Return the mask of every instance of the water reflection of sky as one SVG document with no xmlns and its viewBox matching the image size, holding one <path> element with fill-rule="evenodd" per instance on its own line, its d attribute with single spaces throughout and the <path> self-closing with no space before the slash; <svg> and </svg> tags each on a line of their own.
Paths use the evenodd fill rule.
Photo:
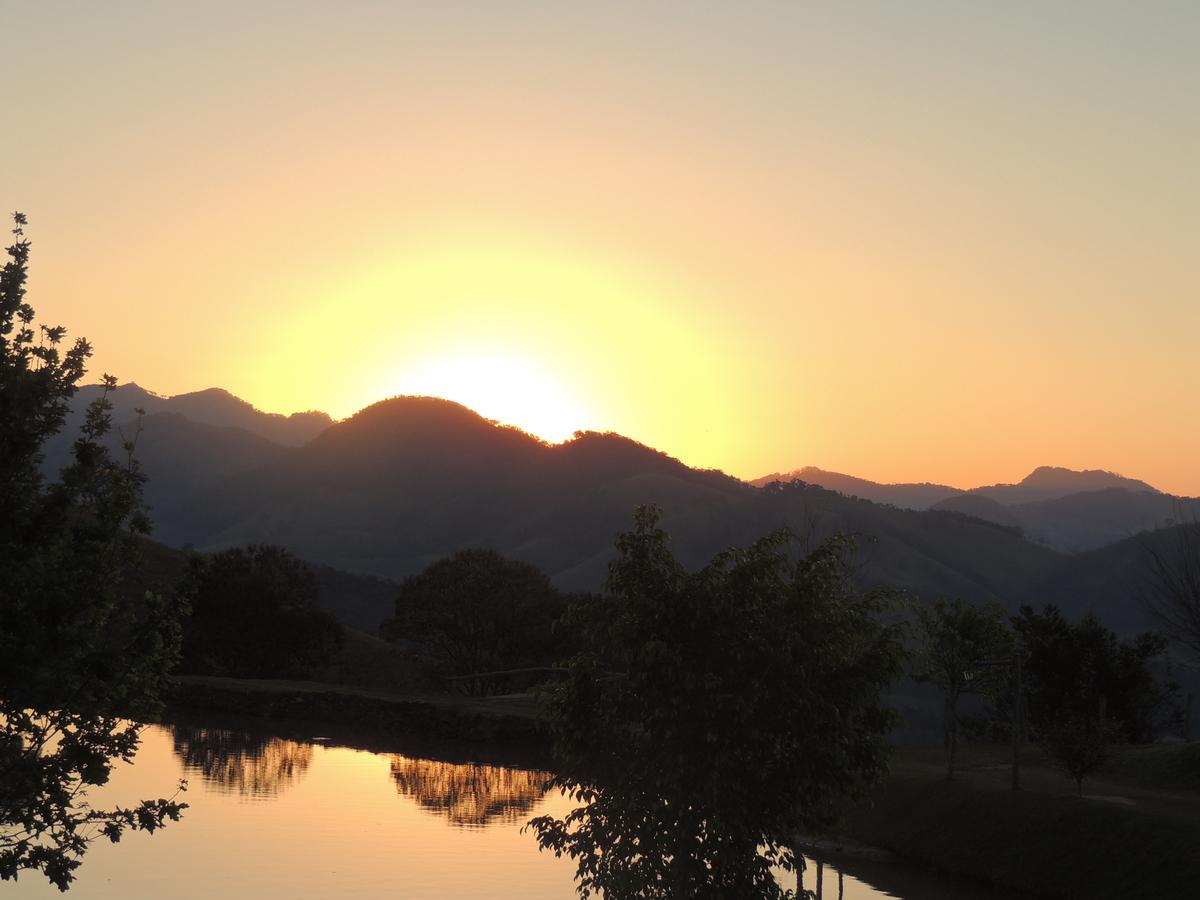
<svg viewBox="0 0 1200 900">
<path fill-rule="evenodd" d="M 117 767 L 110 784 L 93 798 L 99 803 L 125 803 L 170 794 L 179 778 L 189 779 L 184 818 L 157 835 L 134 834 L 115 845 L 96 843 L 88 854 L 69 898 L 139 900 L 208 898 L 270 900 L 322 900 L 342 896 L 420 900 L 462 897 L 507 900 L 575 897 L 572 861 L 538 851 L 535 836 L 520 829 L 530 817 L 547 813 L 563 816 L 570 804 L 556 792 L 545 793 L 546 772 L 486 764 L 451 762 L 281 739 L 236 729 L 148 727 L 135 765 Z M 840 878 L 836 868 L 825 864 L 820 872 L 824 900 L 871 900 L 891 896 L 847 875 Z M 0 885 L 0 897 L 46 898 L 63 896 L 38 877 L 23 875 L 19 882 Z M 915 873 L 916 885 L 903 893 L 910 900 L 965 896 L 960 890 Z M 816 868 L 810 865 L 804 886 L 816 888 Z"/>
</svg>

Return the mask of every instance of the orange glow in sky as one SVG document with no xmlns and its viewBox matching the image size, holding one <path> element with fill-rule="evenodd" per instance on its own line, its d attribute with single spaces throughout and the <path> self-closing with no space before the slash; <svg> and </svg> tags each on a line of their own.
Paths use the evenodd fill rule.
<svg viewBox="0 0 1200 900">
<path fill-rule="evenodd" d="M 9 67 L 11 135 L 0 148 L 0 204 L 29 214 L 33 253 L 29 297 L 42 315 L 95 343 L 95 366 L 164 394 L 221 386 L 271 412 L 322 409 L 339 417 L 401 391 L 444 395 L 554 441 L 581 427 L 617 431 L 685 460 L 748 478 L 810 464 L 885 481 L 936 481 L 963 486 L 1017 480 L 1039 464 L 1112 469 L 1178 493 L 1200 494 L 1200 367 L 1194 364 L 1200 321 L 1195 259 L 1200 258 L 1199 4 L 668 3 L 664 4 L 133 3 L 101 5 L 9 4 L 0 15 L 0 50 Z"/>
</svg>

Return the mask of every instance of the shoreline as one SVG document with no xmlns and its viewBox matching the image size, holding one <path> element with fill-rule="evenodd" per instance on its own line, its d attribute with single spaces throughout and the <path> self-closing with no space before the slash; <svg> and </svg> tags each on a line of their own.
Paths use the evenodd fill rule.
<svg viewBox="0 0 1200 900">
<path fill-rule="evenodd" d="M 270 721 L 302 722 L 339 726 L 394 737 L 427 738 L 493 745 L 541 747 L 548 750 L 549 739 L 541 725 L 534 705 L 526 698 L 480 698 L 402 694 L 316 682 L 239 679 L 208 676 L 174 676 L 174 689 L 165 707 L 168 714 L 188 710 L 232 714 Z"/>
<path fill-rule="evenodd" d="M 1077 797 L 1063 789 L 1066 780 L 1038 767 L 1028 789 L 1014 794 L 1004 786 L 1006 775 L 987 758 L 988 747 L 972 750 L 980 758 L 974 770 L 966 762 L 956 781 L 945 781 L 938 752 L 899 748 L 890 774 L 869 802 L 849 811 L 839 836 L 801 836 L 795 849 L 831 859 L 840 857 L 885 867 L 889 861 L 921 866 L 1027 896 L 1072 897 L 1186 896 L 1200 880 L 1200 791 L 1154 791 L 1123 783 L 1093 782 L 1091 796 Z M 489 759 L 518 767 L 548 768 L 551 740 L 528 697 L 486 698 L 401 694 L 313 682 L 263 681 L 180 675 L 166 715 L 225 714 L 302 731 L 323 725 L 349 743 L 375 747 L 404 745 L 419 755 L 423 751 Z M 1136 797 L 1121 803 L 1110 802 L 1113 790 Z"/>
</svg>

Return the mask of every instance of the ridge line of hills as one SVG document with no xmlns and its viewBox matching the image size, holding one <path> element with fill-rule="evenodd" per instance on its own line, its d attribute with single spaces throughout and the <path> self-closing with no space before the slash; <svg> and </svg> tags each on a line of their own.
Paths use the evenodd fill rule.
<svg viewBox="0 0 1200 900">
<path fill-rule="evenodd" d="M 931 508 L 951 498 L 969 495 L 984 497 L 1005 504 L 1054 499 L 1070 494 L 1116 488 L 1141 493 L 1161 494 L 1162 492 L 1143 481 L 1129 478 L 1107 470 L 1076 470 L 1055 466 L 1040 466 L 1016 484 L 1002 483 L 963 489 L 931 482 L 909 483 L 881 483 L 812 466 L 807 466 L 787 473 L 775 473 L 752 480 L 751 484 L 762 486 L 773 481 L 799 480 L 880 502 L 917 509 Z"/>
<path fill-rule="evenodd" d="M 1067 552 L 1083 552 L 1114 543 L 1129 536 L 1196 519 L 1200 514 L 1200 500 L 1167 494 L 1144 482 L 1102 470 L 1077 471 L 1061 467 L 1041 466 L 1016 484 L 998 484 L 966 489 L 931 483 L 883 484 L 810 466 L 784 474 L 777 473 L 752 481 L 759 486 L 775 481 L 799 480 L 870 501 L 909 509 L 957 512 L 1018 529 L 1030 539 Z"/>
<path fill-rule="evenodd" d="M 457 403 L 428 397 L 398 397 L 373 404 L 339 423 L 322 413 L 270 415 L 219 389 L 163 398 L 130 383 L 114 391 L 114 424 L 128 424 L 136 406 L 146 410 L 137 453 L 148 476 L 146 495 L 158 542 L 208 551 L 253 542 L 278 543 L 313 563 L 389 579 L 400 578 L 464 547 L 485 546 L 540 566 L 562 588 L 594 589 L 602 585 L 615 533 L 628 527 L 634 506 L 657 502 L 679 558 L 697 567 L 728 546 L 745 544 L 782 525 L 815 539 L 837 530 L 863 535 L 863 580 L 902 587 L 922 596 L 961 596 L 1006 604 L 1055 602 L 1072 612 L 1094 610 L 1115 628 L 1144 626 L 1137 600 L 1141 546 L 1174 518 L 1197 516 L 1196 502 L 1160 493 L 1146 483 L 1105 473 L 1040 468 L 1020 483 L 933 496 L 934 485 L 883 485 L 813 469 L 798 470 L 796 482 L 773 476 L 752 485 L 717 471 L 692 469 L 678 460 L 617 434 L 587 432 L 554 446 L 514 428 L 498 425 Z M 84 388 L 75 398 L 71 422 L 46 448 L 46 470 L 53 472 L 66 460 L 82 409 L 99 388 Z M 369 609 L 354 613 L 360 628 L 372 615 Z"/>
</svg>

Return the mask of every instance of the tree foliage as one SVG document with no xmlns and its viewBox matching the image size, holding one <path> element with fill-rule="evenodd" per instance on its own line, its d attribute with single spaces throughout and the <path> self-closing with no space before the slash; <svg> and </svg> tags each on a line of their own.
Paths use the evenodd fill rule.
<svg viewBox="0 0 1200 900">
<path fill-rule="evenodd" d="M 788 846 L 797 831 L 830 825 L 844 800 L 861 794 L 885 773 L 893 714 L 881 701 L 881 691 L 901 670 L 902 649 L 897 628 L 880 622 L 885 595 L 857 593 L 850 580 L 853 541 L 837 536 L 798 560 L 789 553 L 794 540 L 781 530 L 746 549 L 725 550 L 698 572 L 687 572 L 673 555 L 653 507 L 636 512 L 633 530 L 617 537 L 618 556 L 610 566 L 607 594 L 573 611 L 583 649 L 570 660 L 568 676 L 546 693 L 560 772 L 554 783 L 581 805 L 561 820 L 546 816 L 531 822 L 543 847 L 576 860 L 580 894 L 602 893 L 611 900 L 628 897 L 786 897 L 771 873 L 772 864 L 791 869 L 797 862 Z"/>
<path fill-rule="evenodd" d="M 569 598 L 552 586 L 545 574 L 529 563 L 507 559 L 489 549 L 467 549 L 432 564 L 421 573 L 404 580 L 395 603 L 395 616 L 381 627 L 386 638 L 417 641 L 430 649 L 453 675 L 549 664 L 556 658 L 561 636 L 555 625 L 568 607 Z"/>
<path fill-rule="evenodd" d="M 314 572 L 284 548 L 272 545 L 253 545 L 192 558 L 186 578 L 193 613 L 185 623 L 182 670 L 190 673 L 255 678 L 311 676 L 314 669 L 327 663 L 341 645 L 344 631 L 337 621 L 317 607 L 318 585 Z"/>
<path fill-rule="evenodd" d="M 960 698 L 967 694 L 990 694 L 1010 678 L 1008 665 L 996 665 L 1013 653 L 1011 633 L 1004 623 L 1005 611 L 997 604 L 979 606 L 957 599 L 936 601 L 918 608 L 916 616 L 918 647 L 914 677 L 919 681 L 932 684 L 942 692 L 944 700 L 944 722 L 947 750 L 947 779 L 953 778 L 959 729 L 958 706 Z"/>
<path fill-rule="evenodd" d="M 125 459 L 112 459 L 102 443 L 111 426 L 106 393 L 89 407 L 70 462 L 56 483 L 46 484 L 39 471 L 43 443 L 62 428 L 69 400 L 85 373 L 91 346 L 81 338 L 64 349 L 65 328 L 35 325 L 35 311 L 24 299 L 30 244 L 23 234 L 25 218 L 17 213 L 9 260 L 0 274 L 0 528 L 0 879 L 14 879 L 23 871 L 36 870 L 65 891 L 90 841 L 102 836 L 115 842 L 126 829 L 154 831 L 184 807 L 175 800 L 150 800 L 132 808 L 95 809 L 86 802 L 88 789 L 105 783 L 116 760 L 130 760 L 138 747 L 139 727 L 130 720 L 155 714 L 167 671 L 177 656 L 179 601 L 136 589 L 130 580 L 139 556 L 138 536 L 149 529 L 141 504 L 141 474 L 132 455 L 132 438 L 124 441 Z M 104 384 L 111 389 L 116 381 L 105 375 Z"/>
<path fill-rule="evenodd" d="M 1089 614 L 1074 624 L 1065 619 L 1056 607 L 1046 606 L 1040 613 L 1025 605 L 1012 620 L 1024 657 L 1024 695 L 1032 737 L 1037 740 L 1071 719 L 1086 722 L 1096 718 L 1103 707 L 1112 727 L 1107 732 L 1112 738 L 1132 743 L 1151 742 L 1164 718 L 1175 714 L 1174 698 L 1178 688 L 1164 679 L 1166 641 L 1162 636 L 1148 633 L 1122 639 Z"/>
<path fill-rule="evenodd" d="M 1117 735 L 1115 724 L 1104 713 L 1102 709 L 1094 710 L 1068 710 L 1054 720 L 1043 724 L 1041 731 L 1042 744 L 1050 758 L 1063 772 L 1075 782 L 1078 794 L 1082 795 L 1082 786 L 1085 778 L 1109 760 L 1111 743 Z"/>
</svg>

